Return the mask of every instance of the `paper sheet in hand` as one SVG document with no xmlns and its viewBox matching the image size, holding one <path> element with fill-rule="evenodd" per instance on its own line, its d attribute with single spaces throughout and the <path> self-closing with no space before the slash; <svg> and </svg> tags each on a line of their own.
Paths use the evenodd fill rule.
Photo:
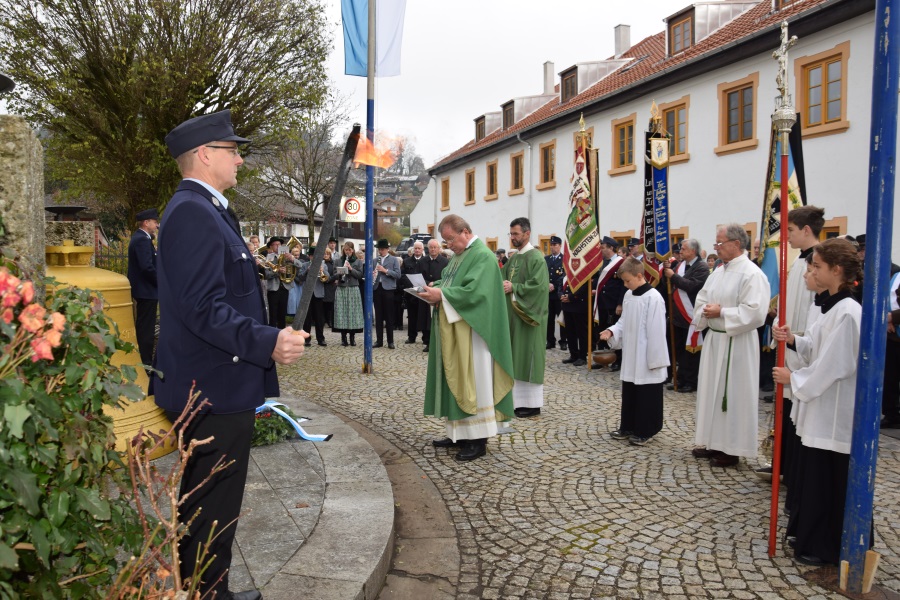
<svg viewBox="0 0 900 600">
<path fill-rule="evenodd" d="M 411 286 L 415 288 L 420 288 L 418 287 L 424 288 L 426 285 L 424 278 L 421 274 L 407 274 L 406 276 L 410 282 Z"/>
<path fill-rule="evenodd" d="M 410 294 L 431 305 L 434 305 L 435 303 L 429 301 L 420 295 L 426 288 L 422 286 L 417 286 L 415 287 L 405 288 L 404 291 Z"/>
</svg>

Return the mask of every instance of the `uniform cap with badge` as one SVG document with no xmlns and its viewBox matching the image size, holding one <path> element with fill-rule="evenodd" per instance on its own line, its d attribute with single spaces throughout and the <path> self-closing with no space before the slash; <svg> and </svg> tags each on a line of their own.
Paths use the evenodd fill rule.
<svg viewBox="0 0 900 600">
<path fill-rule="evenodd" d="M 165 142 L 172 157 L 176 158 L 193 149 L 208 143 L 218 141 L 228 141 L 240 144 L 250 143 L 250 140 L 236 135 L 231 122 L 230 109 L 192 118 L 182 123 L 170 131 L 165 138 Z"/>
<path fill-rule="evenodd" d="M 159 221 L 159 216 L 157 208 L 152 208 L 141 211 L 136 214 L 136 221 L 140 222 L 151 219 Z"/>
</svg>

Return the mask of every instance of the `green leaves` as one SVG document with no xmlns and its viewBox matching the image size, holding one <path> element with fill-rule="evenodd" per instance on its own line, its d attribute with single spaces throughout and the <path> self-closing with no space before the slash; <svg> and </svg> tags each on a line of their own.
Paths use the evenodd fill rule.
<svg viewBox="0 0 900 600">
<path fill-rule="evenodd" d="M 32 414 L 27 407 L 22 405 L 5 405 L 3 411 L 3 417 L 4 421 L 1 426 L 9 428 L 9 435 L 17 439 L 21 439 L 23 434 L 22 428 L 24 423 Z"/>
</svg>

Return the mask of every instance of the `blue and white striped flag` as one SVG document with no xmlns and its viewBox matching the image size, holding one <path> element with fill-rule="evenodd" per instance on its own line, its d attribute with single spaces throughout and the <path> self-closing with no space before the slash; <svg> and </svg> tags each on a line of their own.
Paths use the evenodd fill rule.
<svg viewBox="0 0 900 600">
<path fill-rule="evenodd" d="M 376 56 L 375 77 L 388 77 L 400 75 L 400 61 L 406 0 L 376 0 Z M 345 55 L 345 75 L 367 77 L 368 40 L 368 0 L 341 0 Z"/>
</svg>

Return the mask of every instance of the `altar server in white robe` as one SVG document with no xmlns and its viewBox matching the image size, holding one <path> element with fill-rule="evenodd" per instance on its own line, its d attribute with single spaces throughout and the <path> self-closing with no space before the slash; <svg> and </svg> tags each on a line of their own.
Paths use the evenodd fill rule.
<svg viewBox="0 0 900 600">
<path fill-rule="evenodd" d="M 713 466 L 727 467 L 737 465 L 740 457 L 757 457 L 759 371 L 759 342 L 756 329 L 765 323 L 771 293 L 768 280 L 759 268 L 746 257 L 745 250 L 749 248 L 749 237 L 741 225 L 733 223 L 718 227 L 714 247 L 724 264 L 710 275 L 696 299 L 693 324 L 697 329 L 706 330 L 698 380 L 695 447 L 691 453 L 698 458 L 708 458 Z"/>
<path fill-rule="evenodd" d="M 645 280 L 643 263 L 633 258 L 628 258 L 623 263 L 617 274 L 628 290 L 624 296 L 622 315 L 618 321 L 600 334 L 600 339 L 608 342 L 612 349 L 622 349 L 622 366 L 620 372 L 622 384 L 621 414 L 619 428 L 609 434 L 615 439 L 627 439 L 631 445 L 643 446 L 663 427 L 663 383 L 667 376 L 667 368 L 670 362 L 666 342 L 665 302 L 658 291 L 650 286 Z"/>
<path fill-rule="evenodd" d="M 812 276 L 821 287 L 827 288 L 829 295 L 821 304 L 822 313 L 803 336 L 793 334 L 788 326 L 773 328 L 773 335 L 793 348 L 806 366 L 795 370 L 786 367 L 773 369 L 775 382 L 790 385 L 794 396 L 797 433 L 802 443 L 798 457 L 797 502 L 792 509 L 787 534 L 795 536 L 795 556 L 799 563 L 810 565 L 838 564 L 839 560 L 855 402 L 856 374 L 859 347 L 861 308 L 850 292 L 861 276 L 858 255 L 850 243 L 842 239 L 829 239 L 814 248 Z"/>
</svg>

